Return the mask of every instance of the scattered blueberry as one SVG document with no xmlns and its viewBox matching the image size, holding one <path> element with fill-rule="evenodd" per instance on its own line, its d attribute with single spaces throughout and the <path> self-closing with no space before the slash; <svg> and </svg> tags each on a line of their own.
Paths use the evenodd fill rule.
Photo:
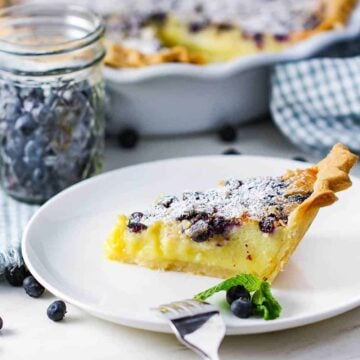
<svg viewBox="0 0 360 360">
<path fill-rule="evenodd" d="M 119 145 L 123 148 L 128 149 L 134 148 L 137 144 L 139 140 L 139 135 L 137 131 L 131 128 L 128 128 L 121 131 L 118 136 L 118 141 Z"/>
<path fill-rule="evenodd" d="M 246 298 L 238 298 L 232 302 L 230 307 L 233 314 L 238 317 L 243 319 L 246 318 L 250 317 L 252 313 L 252 304 L 250 300 Z"/>
<path fill-rule="evenodd" d="M 241 155 L 241 153 L 237 150 L 233 148 L 230 148 L 224 151 L 223 152 L 222 154 L 225 155 Z"/>
<path fill-rule="evenodd" d="M 293 160 L 303 162 L 307 162 L 307 161 L 304 157 L 298 156 L 296 156 L 292 158 Z"/>
<path fill-rule="evenodd" d="M 39 298 L 44 292 L 45 288 L 32 276 L 31 275 L 27 277 L 26 277 L 23 282 L 23 287 L 26 293 L 30 296 L 35 298 Z"/>
<path fill-rule="evenodd" d="M 11 265 L 5 269 L 5 277 L 9 284 L 16 287 L 22 286 L 24 280 L 28 275 L 28 273 L 24 265 L 18 266 L 13 266 Z"/>
<path fill-rule="evenodd" d="M 236 140 L 237 138 L 237 131 L 232 125 L 226 124 L 219 128 L 218 133 L 220 139 L 225 142 L 232 142 Z"/>
<path fill-rule="evenodd" d="M 56 321 L 61 321 L 64 317 L 66 313 L 66 305 L 63 301 L 59 300 L 57 300 L 50 304 L 47 310 L 47 316 L 52 320 L 58 322 Z"/>
<path fill-rule="evenodd" d="M 0 331 L 3 327 L 3 320 L 0 316 Z"/>
<path fill-rule="evenodd" d="M 226 292 L 226 299 L 229 305 L 230 305 L 236 300 L 240 298 L 247 299 L 245 300 L 250 300 L 250 294 L 243 286 L 239 285 L 231 288 Z"/>
</svg>

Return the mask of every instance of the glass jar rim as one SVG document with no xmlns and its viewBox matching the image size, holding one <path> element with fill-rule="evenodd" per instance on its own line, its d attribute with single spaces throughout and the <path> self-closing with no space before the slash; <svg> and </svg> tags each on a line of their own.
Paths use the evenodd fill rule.
<svg viewBox="0 0 360 360">
<path fill-rule="evenodd" d="M 23 19 L 35 19 L 40 15 L 46 15 L 60 18 L 61 15 L 66 15 L 69 26 L 74 26 L 73 21 L 77 18 L 87 22 L 92 28 L 87 30 L 85 34 L 75 39 L 69 39 L 64 41 L 47 44 L 33 44 L 29 45 L 10 41 L 0 37 L 0 54 L 3 53 L 20 56 L 29 56 L 33 57 L 40 56 L 63 54 L 84 48 L 102 38 L 105 32 L 105 27 L 102 18 L 90 9 L 78 5 L 56 4 L 42 4 L 30 4 L 16 5 L 0 10 L 0 30 L 5 24 L 12 25 L 19 25 Z M 16 18 L 22 16 L 25 18 Z"/>
</svg>

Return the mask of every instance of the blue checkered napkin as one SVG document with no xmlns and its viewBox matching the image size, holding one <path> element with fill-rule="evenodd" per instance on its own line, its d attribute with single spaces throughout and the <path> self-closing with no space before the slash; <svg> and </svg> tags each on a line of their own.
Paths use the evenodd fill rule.
<svg viewBox="0 0 360 360">
<path fill-rule="evenodd" d="M 20 266 L 23 262 L 20 249 L 21 237 L 23 230 L 29 219 L 38 207 L 38 206 L 21 203 L 4 194 L 5 193 L 0 189 L 0 275 L 3 274 L 7 266 Z"/>
<path fill-rule="evenodd" d="M 360 153 L 360 56 L 350 58 L 322 58 L 278 65 L 274 70 L 272 80 L 272 87 L 271 108 L 273 119 L 282 132 L 296 145 L 306 151 L 324 153 L 328 151 L 334 143 L 341 142 L 354 151 Z"/>
</svg>

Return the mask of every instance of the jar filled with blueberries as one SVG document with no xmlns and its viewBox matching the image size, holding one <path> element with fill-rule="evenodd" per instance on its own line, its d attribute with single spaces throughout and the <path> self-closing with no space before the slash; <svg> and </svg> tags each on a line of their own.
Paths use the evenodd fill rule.
<svg viewBox="0 0 360 360">
<path fill-rule="evenodd" d="M 101 19 L 96 14 L 79 7 L 41 3 L 37 5 L 25 5 L 15 6 L 2 11 L 0 15 L 0 181 L 5 192 L 17 199 L 32 203 L 42 203 L 65 188 L 100 171 L 104 146 L 104 88 L 101 65 L 105 52 L 103 42 L 104 28 Z"/>
</svg>

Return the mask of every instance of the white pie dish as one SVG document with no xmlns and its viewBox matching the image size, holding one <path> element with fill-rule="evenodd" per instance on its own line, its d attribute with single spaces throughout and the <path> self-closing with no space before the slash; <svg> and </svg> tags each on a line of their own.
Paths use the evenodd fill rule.
<svg viewBox="0 0 360 360">
<path fill-rule="evenodd" d="M 159 161 L 121 169 L 81 182 L 58 195 L 43 206 L 34 216 L 25 230 L 22 246 L 25 262 L 34 276 L 49 290 L 57 296 L 100 318 L 124 325 L 161 332 L 170 332 L 170 327 L 149 309 L 160 304 L 191 297 L 196 293 L 220 281 L 219 279 L 172 272 L 162 272 L 106 260 L 102 245 L 119 212 L 129 213 L 146 207 L 161 193 L 179 193 L 185 189 L 195 190 L 213 187 L 219 179 L 234 176 L 239 178 L 263 175 L 278 175 L 290 168 L 307 166 L 307 164 L 272 158 L 244 156 L 209 156 Z M 257 319 L 240 320 L 231 315 L 224 305 L 224 293 L 209 300 L 219 306 L 226 321 L 228 334 L 247 334 L 274 331 L 308 324 L 335 316 L 360 305 L 360 282 L 358 277 L 360 266 L 358 261 L 360 224 L 357 218 L 360 181 L 354 178 L 353 187 L 339 195 L 341 201 L 328 208 L 322 209 L 309 231 L 286 267 L 273 284 L 273 290 L 283 307 L 283 314 L 279 319 L 272 321 Z"/>
<path fill-rule="evenodd" d="M 271 66 L 283 62 L 308 58 L 315 55 L 328 46 L 335 43 L 353 38 L 360 34 L 360 3 L 355 10 L 346 28 L 339 30 L 321 33 L 281 53 L 264 53 L 244 57 L 225 63 L 201 66 L 182 64 L 164 64 L 137 69 L 113 69 L 106 66 L 104 73 L 108 88 L 111 120 L 109 124 L 109 132 L 115 132 L 125 125 L 132 125 L 144 134 L 174 134 L 204 131 L 216 127 L 220 122 L 240 123 L 255 119 L 268 111 L 269 96 L 270 92 L 269 75 Z"/>
</svg>

